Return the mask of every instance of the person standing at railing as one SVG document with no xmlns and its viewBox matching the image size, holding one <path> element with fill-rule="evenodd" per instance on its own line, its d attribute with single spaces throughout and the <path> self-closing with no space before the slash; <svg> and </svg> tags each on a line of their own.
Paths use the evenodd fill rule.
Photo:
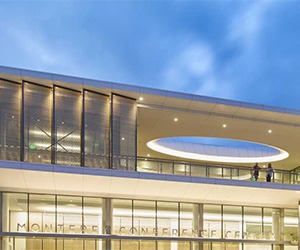
<svg viewBox="0 0 300 250">
<path fill-rule="evenodd" d="M 274 173 L 274 170 L 271 163 L 269 163 L 267 168 L 266 171 L 266 180 L 267 182 L 271 182 L 271 179 Z"/>
<path fill-rule="evenodd" d="M 252 174 L 255 181 L 257 181 L 258 180 L 259 172 L 261 168 L 259 166 L 257 162 L 253 167 L 253 173 Z"/>
</svg>

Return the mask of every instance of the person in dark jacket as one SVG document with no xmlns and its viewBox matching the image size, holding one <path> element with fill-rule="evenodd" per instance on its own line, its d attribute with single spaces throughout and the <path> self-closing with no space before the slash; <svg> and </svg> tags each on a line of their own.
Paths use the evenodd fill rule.
<svg viewBox="0 0 300 250">
<path fill-rule="evenodd" d="M 253 167 L 253 174 L 252 174 L 254 178 L 255 182 L 256 181 L 258 180 L 259 172 L 261 168 L 259 166 L 257 162 Z"/>
<path fill-rule="evenodd" d="M 271 164 L 272 163 L 269 163 L 267 168 L 266 171 L 266 180 L 267 182 L 271 182 L 272 176 L 273 176 L 274 170 Z"/>
</svg>

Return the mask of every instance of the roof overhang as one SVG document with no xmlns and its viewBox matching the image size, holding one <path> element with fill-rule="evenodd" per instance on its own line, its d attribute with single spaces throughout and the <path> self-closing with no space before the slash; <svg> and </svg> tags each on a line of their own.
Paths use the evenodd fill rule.
<svg viewBox="0 0 300 250">
<path fill-rule="evenodd" d="M 47 86 L 58 85 L 78 90 L 87 89 L 99 92 L 105 94 L 115 93 L 137 99 L 138 105 L 138 155 L 145 158 L 149 154 L 154 158 L 180 159 L 181 158 L 168 156 L 153 151 L 146 146 L 148 142 L 157 138 L 177 136 L 201 136 L 227 138 L 251 141 L 273 146 L 283 149 L 289 153 L 289 157 L 275 164 L 275 168 L 289 170 L 299 166 L 300 154 L 298 147 L 300 140 L 300 111 L 257 104 L 229 100 L 196 95 L 122 84 L 61 75 L 7 67 L 0 66 L 0 78 L 6 79 L 18 82 L 26 81 L 38 83 Z M 178 122 L 174 123 L 174 118 L 178 118 Z M 228 124 L 226 128 L 221 127 L 224 124 Z M 143 97 L 143 101 L 139 101 L 139 97 Z M 272 129 L 272 134 L 267 132 Z"/>
</svg>

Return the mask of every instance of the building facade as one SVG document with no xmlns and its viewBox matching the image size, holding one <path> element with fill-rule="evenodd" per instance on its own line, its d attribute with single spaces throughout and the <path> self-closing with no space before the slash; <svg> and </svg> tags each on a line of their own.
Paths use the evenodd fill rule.
<svg viewBox="0 0 300 250">
<path fill-rule="evenodd" d="M 5 67 L 0 67 L 0 175 L 1 216 L 0 233 L 2 250 L 61 249 L 91 250 L 110 249 L 206 250 L 211 249 L 299 249 L 300 154 L 297 143 L 300 138 L 300 111 L 147 88 Z M 265 166 L 270 161 L 276 167 L 270 183 L 265 181 Z M 262 168 L 257 182 L 252 180 L 252 166 L 257 160 Z M 227 144 L 208 144 L 210 138 L 226 140 Z M 201 144 L 194 142 L 197 137 L 205 141 Z M 233 147 L 231 139 L 238 142 Z"/>
</svg>

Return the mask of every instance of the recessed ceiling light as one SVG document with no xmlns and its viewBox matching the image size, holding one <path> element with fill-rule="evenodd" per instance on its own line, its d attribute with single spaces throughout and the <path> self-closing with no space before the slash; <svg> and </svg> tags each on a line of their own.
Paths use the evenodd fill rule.
<svg viewBox="0 0 300 250">
<path fill-rule="evenodd" d="M 227 127 L 227 124 L 224 124 L 222 125 L 224 129 L 225 128 Z"/>
<path fill-rule="evenodd" d="M 125 139 L 123 136 L 122 138 L 123 142 Z"/>
<path fill-rule="evenodd" d="M 139 100 L 142 101 L 145 99 L 143 97 L 139 97 Z"/>
<path fill-rule="evenodd" d="M 174 118 L 174 121 L 177 122 L 178 120 L 178 118 Z"/>
<path fill-rule="evenodd" d="M 147 157 L 150 157 L 150 154 L 147 154 Z"/>
<path fill-rule="evenodd" d="M 268 130 L 268 133 L 272 133 L 272 130 Z"/>
</svg>

